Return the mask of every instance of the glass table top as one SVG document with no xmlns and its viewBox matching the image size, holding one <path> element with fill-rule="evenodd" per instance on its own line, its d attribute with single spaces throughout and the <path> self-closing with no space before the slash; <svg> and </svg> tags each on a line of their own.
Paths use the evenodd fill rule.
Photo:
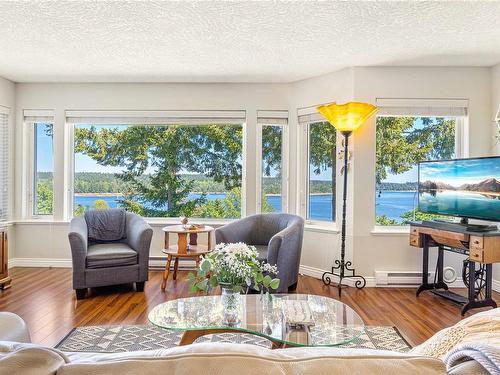
<svg viewBox="0 0 500 375">
<path fill-rule="evenodd" d="M 224 325 L 224 309 L 221 296 L 203 296 L 177 299 L 160 304 L 153 308 L 148 316 L 151 323 L 162 328 L 177 330 L 203 330 L 228 329 L 255 334 L 282 343 L 294 346 L 334 346 L 348 343 L 357 338 L 364 333 L 364 323 L 357 313 L 348 306 L 341 302 L 331 298 L 313 295 L 297 294 L 273 294 L 270 299 L 265 295 L 250 294 L 252 295 L 241 295 L 238 306 L 239 322 L 232 326 Z M 286 300 L 306 301 L 313 317 L 314 325 L 309 327 L 291 328 L 286 322 L 283 312 L 283 305 Z"/>
</svg>

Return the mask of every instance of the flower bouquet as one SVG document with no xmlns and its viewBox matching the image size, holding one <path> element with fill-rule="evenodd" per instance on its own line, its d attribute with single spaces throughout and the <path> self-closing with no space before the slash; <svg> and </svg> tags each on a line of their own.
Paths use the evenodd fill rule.
<svg viewBox="0 0 500 375">
<path fill-rule="evenodd" d="M 191 285 L 189 290 L 193 292 L 203 291 L 207 292 L 220 285 L 222 292 L 222 302 L 224 309 L 224 320 L 227 325 L 235 325 L 238 321 L 241 292 L 246 292 L 250 289 L 263 292 L 267 292 L 272 289 L 276 290 L 279 286 L 280 280 L 273 277 L 278 274 L 277 267 L 271 265 L 266 262 L 262 262 L 257 259 L 258 254 L 255 247 L 247 245 L 243 243 L 232 243 L 228 244 L 218 244 L 213 251 L 205 255 L 202 260 L 195 276 L 192 272 L 188 276 Z"/>
</svg>

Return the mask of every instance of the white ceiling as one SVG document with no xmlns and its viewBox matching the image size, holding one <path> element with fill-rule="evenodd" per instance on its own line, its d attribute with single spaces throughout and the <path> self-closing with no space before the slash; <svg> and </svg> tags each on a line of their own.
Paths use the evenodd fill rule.
<svg viewBox="0 0 500 375">
<path fill-rule="evenodd" d="M 397 65 L 428 66 L 490 66 L 500 62 L 500 2 L 272 2 L 220 2 L 216 1 L 194 2 L 87 2 L 81 1 L 57 2 L 14 2 L 0 1 L 0 76 L 19 82 L 53 81 L 94 82 L 289 82 L 319 75 L 349 66 Z"/>
</svg>

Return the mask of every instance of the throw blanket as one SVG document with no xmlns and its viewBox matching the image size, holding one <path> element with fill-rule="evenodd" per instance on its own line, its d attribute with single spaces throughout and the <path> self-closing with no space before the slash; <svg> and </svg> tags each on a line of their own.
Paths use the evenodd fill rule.
<svg viewBox="0 0 500 375">
<path fill-rule="evenodd" d="M 500 375 L 500 348 L 489 345 L 471 342 L 456 347 L 447 354 L 444 360 L 447 366 L 448 370 L 453 366 L 465 360 L 473 359 L 479 363 L 488 371 L 493 375 Z"/>
<path fill-rule="evenodd" d="M 118 209 L 90 210 L 85 212 L 85 219 L 87 224 L 89 240 L 97 242 L 104 242 L 120 240 L 126 237 L 126 211 L 122 208 L 116 208 Z"/>
</svg>

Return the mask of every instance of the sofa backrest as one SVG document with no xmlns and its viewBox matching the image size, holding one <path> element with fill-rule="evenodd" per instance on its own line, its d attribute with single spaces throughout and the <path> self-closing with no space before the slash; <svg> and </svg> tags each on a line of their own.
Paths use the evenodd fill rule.
<svg viewBox="0 0 500 375">
<path fill-rule="evenodd" d="M 0 341 L 0 375 L 12 375 L 16 374 L 23 375 L 55 375 L 69 359 L 62 353 L 55 349 L 41 346 L 35 344 L 19 343 L 4 341 Z"/>
<path fill-rule="evenodd" d="M 304 221 L 300 216 L 282 213 L 281 214 L 271 213 L 266 214 L 258 214 L 249 216 L 254 219 L 255 224 L 254 229 L 252 232 L 252 244 L 261 245 L 268 245 L 270 240 L 274 235 L 288 227 L 292 226 L 296 227 L 296 232 L 298 236 L 301 236 L 303 229 Z"/>
<path fill-rule="evenodd" d="M 71 362 L 60 367 L 57 375 L 81 375 L 85 374 L 100 375 L 124 375 L 158 373 L 173 375 L 193 375 L 197 374 L 210 375 L 249 375 L 259 374 L 274 375 L 305 374 L 347 374 L 424 375 L 446 374 L 444 363 L 436 359 L 425 357 L 410 356 L 391 352 L 382 351 L 327 348 L 298 348 L 279 350 L 270 350 L 252 345 L 215 343 L 197 344 L 165 350 L 111 354 L 77 355 L 71 356 Z"/>
</svg>

